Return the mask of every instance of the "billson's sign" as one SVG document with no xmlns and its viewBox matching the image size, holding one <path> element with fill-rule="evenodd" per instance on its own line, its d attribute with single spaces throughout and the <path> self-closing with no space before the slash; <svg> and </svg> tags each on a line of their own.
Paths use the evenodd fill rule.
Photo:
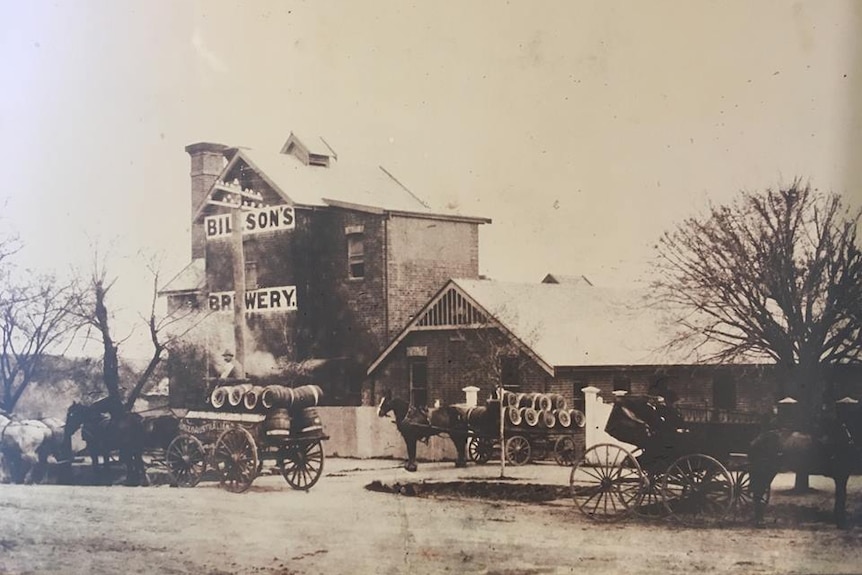
<svg viewBox="0 0 862 575">
<path fill-rule="evenodd" d="M 243 234 L 250 234 L 273 231 L 295 229 L 295 220 L 293 207 L 285 205 L 243 210 L 241 217 L 243 224 Z M 232 231 L 232 222 L 231 213 L 207 216 L 204 221 L 207 240 L 231 236 Z"/>
<path fill-rule="evenodd" d="M 297 309 L 295 286 L 283 286 L 281 287 L 273 287 L 250 290 L 245 293 L 245 309 L 247 313 L 256 312 L 267 312 L 290 311 Z M 225 312 L 233 310 L 235 292 L 226 292 L 210 293 L 208 297 L 208 305 L 210 310 L 216 312 Z"/>
</svg>

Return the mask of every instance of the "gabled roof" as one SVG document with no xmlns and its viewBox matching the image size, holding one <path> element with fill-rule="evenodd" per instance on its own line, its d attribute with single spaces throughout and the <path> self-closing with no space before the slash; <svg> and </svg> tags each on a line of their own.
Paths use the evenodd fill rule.
<svg viewBox="0 0 862 575">
<path fill-rule="evenodd" d="M 355 164 L 343 159 L 335 161 L 335 153 L 328 149 L 328 160 L 325 166 L 307 163 L 307 156 L 324 157 L 323 150 L 311 151 L 292 133 L 279 153 L 262 151 L 245 148 L 237 148 L 213 187 L 195 211 L 193 221 L 199 221 L 207 211 L 207 203 L 219 182 L 232 182 L 246 166 L 254 171 L 278 196 L 273 198 L 264 198 L 265 203 L 281 202 L 300 207 L 355 206 L 370 208 L 407 215 L 442 217 L 486 223 L 491 222 L 486 218 L 476 218 L 434 211 L 388 171 L 381 166 Z"/>
<path fill-rule="evenodd" d="M 592 286 L 593 285 L 586 276 L 582 275 L 574 276 L 548 273 L 543 279 L 541 283 L 550 284 L 584 285 Z"/>
<path fill-rule="evenodd" d="M 205 262 L 204 258 L 198 258 L 193 260 L 175 276 L 164 285 L 158 293 L 160 295 L 187 293 L 192 293 L 202 291 L 206 285 L 206 277 Z"/>
<path fill-rule="evenodd" d="M 514 337 L 536 361 L 550 373 L 562 367 L 661 365 L 684 365 L 702 362 L 716 352 L 716 348 L 708 346 L 667 349 L 667 345 L 677 334 L 678 327 L 669 310 L 659 308 L 650 299 L 650 292 L 645 290 L 600 288 L 587 283 L 563 284 L 544 283 L 532 284 L 470 279 L 453 279 L 426 305 L 369 367 L 369 375 L 410 332 L 422 330 L 429 314 L 434 313 L 435 304 L 452 292 L 468 301 L 493 322 Z M 450 329 L 459 329 L 458 325 L 451 325 Z M 438 324 L 436 330 L 446 327 Z"/>
</svg>

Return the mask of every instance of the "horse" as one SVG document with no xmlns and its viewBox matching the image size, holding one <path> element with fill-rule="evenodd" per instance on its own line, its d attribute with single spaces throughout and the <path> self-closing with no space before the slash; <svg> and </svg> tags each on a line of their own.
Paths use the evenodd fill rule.
<svg viewBox="0 0 862 575">
<path fill-rule="evenodd" d="M 126 485 L 145 485 L 147 481 L 142 457 L 145 441 L 145 429 L 140 415 L 123 411 L 115 411 L 113 415 L 107 415 L 94 406 L 88 406 L 74 402 L 67 410 L 64 443 L 70 449 L 72 436 L 80 427 L 82 438 L 86 444 L 86 449 L 92 460 L 92 468 L 95 476 L 103 475 L 108 468 L 110 454 L 115 451 L 119 451 L 120 459 L 126 469 Z M 100 456 L 102 461 L 101 470 L 99 463 Z"/>
<path fill-rule="evenodd" d="M 153 417 L 143 417 L 144 435 L 144 450 L 165 451 L 171 442 L 179 434 L 179 426 L 180 420 L 176 417 L 172 415 L 161 415 Z"/>
<path fill-rule="evenodd" d="M 850 475 L 858 472 L 862 458 L 862 448 L 856 441 L 862 439 L 862 413 L 857 406 L 846 406 L 835 413 L 824 417 L 810 430 L 797 430 L 785 428 L 771 429 L 757 436 L 752 442 L 749 450 L 750 482 L 755 515 L 754 520 L 757 525 L 763 525 L 767 494 L 774 478 L 781 471 L 789 471 L 811 475 L 820 475 L 832 478 L 835 485 L 835 494 L 833 512 L 836 526 L 840 529 L 846 529 L 848 525 L 846 509 L 847 483 Z"/>
<path fill-rule="evenodd" d="M 64 448 L 63 435 L 63 422 L 55 418 L 16 420 L 0 414 L 0 467 L 3 473 L 8 473 L 8 479 L 15 483 L 29 484 L 41 481 L 47 473 L 49 457 L 57 459 L 67 458 L 69 454 Z"/>
<path fill-rule="evenodd" d="M 454 444 L 457 451 L 456 467 L 466 467 L 466 444 L 468 436 L 468 429 L 466 413 L 454 406 L 445 406 L 428 410 L 414 406 L 402 399 L 392 397 L 392 391 L 388 390 L 384 393 L 378 408 L 378 417 L 386 417 L 391 411 L 394 415 L 396 425 L 406 444 L 408 458 L 404 466 L 407 471 L 413 472 L 417 471 L 416 456 L 416 444 L 418 440 L 426 440 L 432 436 L 443 434 L 447 434 Z"/>
</svg>

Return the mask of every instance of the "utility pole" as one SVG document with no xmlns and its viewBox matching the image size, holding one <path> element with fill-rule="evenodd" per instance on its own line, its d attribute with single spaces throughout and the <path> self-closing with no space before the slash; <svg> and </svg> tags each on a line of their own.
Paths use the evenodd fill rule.
<svg viewBox="0 0 862 575">
<path fill-rule="evenodd" d="M 245 266 L 243 243 L 243 227 L 241 207 L 241 199 L 236 207 L 231 208 L 231 222 L 232 232 L 231 236 L 233 269 L 234 299 L 233 305 L 234 321 L 235 356 L 238 363 L 235 369 L 235 377 L 239 379 L 245 379 L 246 341 L 247 327 L 245 309 L 245 297 L 246 289 Z"/>
</svg>

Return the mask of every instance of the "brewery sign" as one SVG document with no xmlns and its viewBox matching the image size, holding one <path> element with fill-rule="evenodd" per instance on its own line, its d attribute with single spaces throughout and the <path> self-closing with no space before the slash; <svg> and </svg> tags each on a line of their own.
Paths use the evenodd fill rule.
<svg viewBox="0 0 862 575">
<path fill-rule="evenodd" d="M 293 206 L 280 205 L 262 208 L 244 209 L 241 214 L 241 218 L 243 229 L 243 234 L 253 234 L 272 231 L 291 230 L 295 228 L 295 216 Z M 232 233 L 232 217 L 230 213 L 206 216 L 204 226 L 207 240 L 229 237 Z"/>
<path fill-rule="evenodd" d="M 246 291 L 244 299 L 246 313 L 263 312 L 296 311 L 297 306 L 295 286 L 283 286 L 263 288 Z M 214 312 L 227 312 L 233 310 L 235 291 L 211 293 L 208 296 L 208 308 Z"/>
</svg>

